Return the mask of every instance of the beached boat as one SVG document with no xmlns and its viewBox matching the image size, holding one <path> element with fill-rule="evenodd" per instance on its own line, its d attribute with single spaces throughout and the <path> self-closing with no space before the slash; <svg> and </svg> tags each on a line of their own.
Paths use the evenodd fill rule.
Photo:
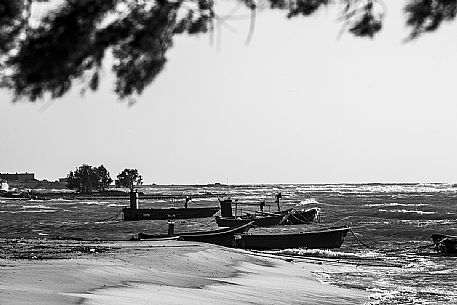
<svg viewBox="0 0 457 305">
<path fill-rule="evenodd" d="M 284 233 L 254 234 L 241 234 L 239 240 L 237 240 L 237 247 L 247 249 L 267 250 L 274 249 L 299 248 L 316 249 L 326 249 L 339 248 L 342 244 L 347 234 L 351 229 L 347 227 L 340 227 L 338 228 L 330 228 L 322 230 L 299 233 Z"/>
<path fill-rule="evenodd" d="M 438 252 L 439 253 L 447 255 L 457 255 L 457 236 L 454 236 L 442 234 L 432 234 L 432 239 L 435 245 L 435 247 Z"/>
<path fill-rule="evenodd" d="M 224 246 L 233 247 L 235 239 L 234 235 L 238 234 L 245 233 L 252 227 L 252 222 L 250 222 L 239 226 L 231 228 L 226 228 L 215 230 L 209 231 L 191 232 L 187 232 L 177 233 L 170 235 L 159 235 L 155 234 L 139 233 L 137 239 L 141 240 L 144 239 L 167 239 L 175 237 L 178 237 L 178 239 L 186 241 L 193 241 L 202 242 L 220 245 Z"/>
<path fill-rule="evenodd" d="M 211 217 L 219 211 L 219 207 L 197 207 L 195 208 L 168 208 L 146 209 L 124 208 L 123 210 L 124 220 L 128 221 L 143 220 L 157 220 L 178 219 L 201 218 L 207 217 Z"/>
</svg>

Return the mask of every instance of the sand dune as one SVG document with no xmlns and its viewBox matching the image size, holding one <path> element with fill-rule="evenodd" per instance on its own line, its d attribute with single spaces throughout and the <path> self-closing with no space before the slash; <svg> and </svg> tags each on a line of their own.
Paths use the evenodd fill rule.
<svg viewBox="0 0 457 305">
<path fill-rule="evenodd" d="M 103 247 L 113 249 L 102 253 L 78 255 L 62 259 L 30 260 L 4 259 L 0 260 L 2 268 L 0 280 L 0 304 L 176 304 L 363 304 L 367 299 L 367 292 L 338 288 L 320 283 L 312 272 L 316 270 L 338 268 L 333 265 L 281 260 L 252 255 L 247 252 L 207 244 L 173 241 L 120 242 L 102 243 Z"/>
</svg>

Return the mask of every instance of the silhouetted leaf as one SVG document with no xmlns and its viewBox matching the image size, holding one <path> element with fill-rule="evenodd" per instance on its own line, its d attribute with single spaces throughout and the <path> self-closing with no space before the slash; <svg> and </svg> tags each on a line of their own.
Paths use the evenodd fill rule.
<svg viewBox="0 0 457 305">
<path fill-rule="evenodd" d="M 0 0 L 0 87 L 11 90 L 16 100 L 22 98 L 34 101 L 46 95 L 55 98 L 61 97 L 69 91 L 76 80 L 85 78 L 87 87 L 96 90 L 101 82 L 99 73 L 106 53 L 111 51 L 113 56 L 112 69 L 115 75 L 115 91 L 119 97 L 130 102 L 135 95 L 141 94 L 146 87 L 153 82 L 163 69 L 167 61 L 166 54 L 173 44 L 173 36 L 179 34 L 198 35 L 212 30 L 217 17 L 214 0 L 174 1 L 161 0 L 151 1 L 111 0 L 67 0 L 59 7 L 46 13 L 38 26 L 31 28 L 29 19 L 31 2 L 39 0 Z M 424 33 L 436 30 L 445 21 L 454 20 L 457 13 L 457 0 L 410 0 L 405 8 L 407 24 L 411 29 L 410 40 Z M 358 37 L 374 37 L 382 28 L 384 12 L 382 0 L 343 0 L 341 21 L 345 30 Z M 284 10 L 286 17 L 311 16 L 324 6 L 341 4 L 331 0 L 265 0 L 270 8 Z M 253 17 L 258 6 L 258 2 L 253 0 L 235 0 L 250 9 Z M 251 19 L 249 38 L 253 35 L 253 20 Z"/>
<path fill-rule="evenodd" d="M 443 21 L 450 21 L 455 19 L 457 11 L 457 1 L 453 0 L 412 0 L 405 8 L 405 12 L 407 20 L 407 25 L 412 27 L 412 31 L 410 35 L 410 39 L 417 38 L 420 34 L 436 30 L 441 25 Z"/>
<path fill-rule="evenodd" d="M 291 4 L 288 9 L 289 9 L 289 12 L 287 16 L 289 18 L 294 17 L 299 15 L 308 16 L 316 12 L 318 8 L 323 5 L 327 5 L 329 2 L 329 0 L 296 0 L 291 2 Z"/>
</svg>

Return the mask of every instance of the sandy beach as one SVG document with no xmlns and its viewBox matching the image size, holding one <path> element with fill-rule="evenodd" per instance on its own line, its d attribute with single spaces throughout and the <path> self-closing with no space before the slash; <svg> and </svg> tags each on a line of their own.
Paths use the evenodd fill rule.
<svg viewBox="0 0 457 305">
<path fill-rule="evenodd" d="M 0 304 L 214 304 L 363 304 L 368 298 L 368 294 L 362 291 L 339 288 L 321 283 L 314 272 L 339 267 L 331 264 L 279 259 L 259 256 L 243 251 L 201 243 L 176 241 L 98 242 L 35 241 L 19 240 L 14 243 L 2 241 L 0 288 Z"/>
</svg>

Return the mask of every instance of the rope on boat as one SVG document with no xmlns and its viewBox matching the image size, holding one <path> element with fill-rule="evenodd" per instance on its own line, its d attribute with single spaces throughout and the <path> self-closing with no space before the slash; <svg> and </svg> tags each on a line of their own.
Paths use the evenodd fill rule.
<svg viewBox="0 0 457 305">
<path fill-rule="evenodd" d="M 420 249 L 424 249 L 428 248 L 435 247 L 435 244 L 429 244 L 425 245 L 417 246 L 413 247 L 409 247 L 400 249 L 380 250 L 380 251 L 387 254 L 388 253 L 400 252 L 404 252 L 406 250 L 411 250 L 416 249 L 416 250 Z M 358 243 L 359 243 L 369 249 L 373 248 L 369 246 L 362 242 L 356 235 L 353 231 L 351 227 L 350 230 L 350 231 L 356 239 Z"/>
<path fill-rule="evenodd" d="M 361 241 L 356 235 L 353 231 L 352 228 L 349 228 L 349 229 L 352 234 L 356 239 L 358 243 L 364 246 L 369 249 L 371 249 L 371 247 Z"/>
<path fill-rule="evenodd" d="M 295 215 L 292 213 L 290 213 L 289 216 L 290 217 L 293 219 L 295 219 L 298 223 L 296 224 L 301 224 L 310 223 L 314 220 L 310 219 L 312 220 L 305 218 L 307 217 L 300 218 L 302 217 L 297 217 L 297 215 Z"/>
<path fill-rule="evenodd" d="M 434 244 L 428 244 L 426 245 L 416 246 L 408 247 L 404 247 L 400 249 L 396 249 L 384 250 L 382 252 L 386 253 L 403 252 L 409 250 L 415 250 L 431 248 L 437 246 Z"/>
</svg>

